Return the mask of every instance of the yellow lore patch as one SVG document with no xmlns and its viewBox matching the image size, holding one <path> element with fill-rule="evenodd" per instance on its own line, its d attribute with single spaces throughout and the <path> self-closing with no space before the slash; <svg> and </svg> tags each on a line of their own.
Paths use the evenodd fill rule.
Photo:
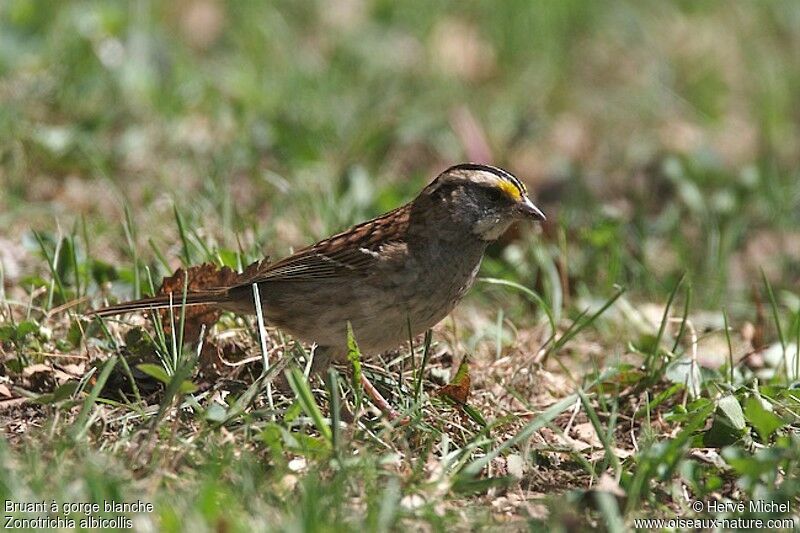
<svg viewBox="0 0 800 533">
<path fill-rule="evenodd" d="M 504 192 L 507 196 L 515 201 L 520 201 L 522 197 L 522 193 L 516 185 L 508 181 L 504 180 L 498 180 L 497 187 Z"/>
</svg>

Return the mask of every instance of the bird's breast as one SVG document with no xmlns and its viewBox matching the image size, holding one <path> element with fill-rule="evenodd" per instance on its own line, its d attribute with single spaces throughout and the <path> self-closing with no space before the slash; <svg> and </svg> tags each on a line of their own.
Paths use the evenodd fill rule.
<svg viewBox="0 0 800 533">
<path fill-rule="evenodd" d="M 463 247 L 444 242 L 427 247 L 409 248 L 404 245 L 382 252 L 382 261 L 366 276 L 351 276 L 314 282 L 288 282 L 271 284 L 262 298 L 267 319 L 303 340 L 325 346 L 343 346 L 346 341 L 346 323 L 351 322 L 358 343 L 365 355 L 372 355 L 395 347 L 408 340 L 410 334 L 415 336 L 425 331 L 443 319 L 472 286 L 478 271 L 483 253 L 483 246 Z"/>
<path fill-rule="evenodd" d="M 447 242 L 433 244 L 429 251 L 411 256 L 409 260 L 416 263 L 408 268 L 418 274 L 412 285 L 403 287 L 404 301 L 398 303 L 411 318 L 415 329 L 414 334 L 423 332 L 444 318 L 463 297 L 473 284 L 479 269 L 484 249 L 483 245 L 469 245 Z"/>
</svg>

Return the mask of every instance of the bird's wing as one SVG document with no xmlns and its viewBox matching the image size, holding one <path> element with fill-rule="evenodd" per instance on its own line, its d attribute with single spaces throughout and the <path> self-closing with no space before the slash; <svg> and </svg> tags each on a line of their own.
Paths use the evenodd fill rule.
<svg viewBox="0 0 800 533">
<path fill-rule="evenodd" d="M 380 250 L 386 245 L 401 242 L 405 239 L 409 221 L 409 206 L 403 206 L 380 217 L 358 225 L 342 233 L 333 236 L 277 262 L 259 267 L 242 284 L 249 284 L 270 281 L 307 281 L 366 275 L 372 271 L 372 267 L 381 260 Z"/>
</svg>

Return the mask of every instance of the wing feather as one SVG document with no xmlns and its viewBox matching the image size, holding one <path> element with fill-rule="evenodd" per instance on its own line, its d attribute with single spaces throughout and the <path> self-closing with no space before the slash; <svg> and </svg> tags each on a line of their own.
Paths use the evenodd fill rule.
<svg viewBox="0 0 800 533">
<path fill-rule="evenodd" d="M 406 205 L 370 221 L 363 223 L 302 250 L 286 258 L 258 269 L 244 284 L 271 281 L 308 281 L 367 275 L 373 271 L 373 266 L 380 261 L 380 249 L 387 244 L 404 241 L 409 223 L 410 206 Z"/>
</svg>

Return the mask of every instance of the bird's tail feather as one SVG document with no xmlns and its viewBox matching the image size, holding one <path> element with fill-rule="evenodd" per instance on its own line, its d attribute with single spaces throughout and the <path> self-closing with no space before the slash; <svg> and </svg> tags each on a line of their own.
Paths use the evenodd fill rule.
<svg viewBox="0 0 800 533">
<path fill-rule="evenodd" d="M 183 303 L 183 294 L 171 293 L 173 294 L 162 295 L 125 302 L 90 311 L 86 313 L 89 316 L 109 316 L 128 313 L 135 311 L 153 309 L 165 309 L 171 307 L 180 308 Z M 220 289 L 197 292 L 186 293 L 185 306 L 210 305 L 218 305 L 228 300 L 228 289 Z"/>
</svg>

